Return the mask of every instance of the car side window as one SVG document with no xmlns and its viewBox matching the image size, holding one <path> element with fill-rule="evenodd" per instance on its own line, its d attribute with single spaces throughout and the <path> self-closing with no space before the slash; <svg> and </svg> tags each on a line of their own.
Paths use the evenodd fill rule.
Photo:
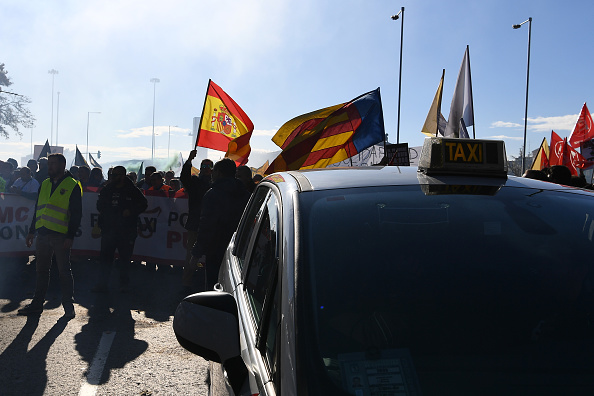
<svg viewBox="0 0 594 396">
<path fill-rule="evenodd" d="M 255 191 L 238 229 L 237 242 L 235 247 L 233 253 L 238 259 L 240 270 L 243 269 L 250 240 L 256 226 L 258 219 L 258 214 L 260 213 L 263 204 L 270 190 L 265 187 L 258 187 Z"/>
<path fill-rule="evenodd" d="M 256 326 L 259 331 L 263 314 L 268 301 L 272 299 L 273 286 L 271 287 L 277 270 L 279 253 L 278 249 L 279 223 L 278 203 L 274 194 L 271 194 L 261 214 L 261 219 L 247 270 L 244 282 L 244 286 Z"/>
</svg>

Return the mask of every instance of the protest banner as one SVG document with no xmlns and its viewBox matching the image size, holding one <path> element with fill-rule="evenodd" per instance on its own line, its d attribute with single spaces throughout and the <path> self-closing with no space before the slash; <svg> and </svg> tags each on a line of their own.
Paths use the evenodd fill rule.
<svg viewBox="0 0 594 396">
<path fill-rule="evenodd" d="M 132 259 L 157 263 L 177 265 L 183 265 L 185 257 L 187 235 L 183 226 L 188 215 L 188 201 L 186 197 L 171 198 L 163 196 L 147 195 L 148 207 L 146 211 L 139 216 L 138 238 L 137 238 Z M 21 257 L 35 254 L 35 244 L 30 248 L 26 248 L 25 241 L 34 213 L 34 202 L 19 195 L 0 193 L 0 256 Z M 82 197 L 83 213 L 80 227 L 74 240 L 72 251 L 72 256 L 98 256 L 100 251 L 100 243 L 101 231 L 98 226 L 99 214 L 95 206 L 99 193 L 85 191 Z"/>
</svg>

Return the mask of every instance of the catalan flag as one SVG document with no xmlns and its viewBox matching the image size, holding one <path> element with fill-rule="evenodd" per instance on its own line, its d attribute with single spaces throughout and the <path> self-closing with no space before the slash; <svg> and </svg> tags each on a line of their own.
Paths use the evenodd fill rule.
<svg viewBox="0 0 594 396">
<path fill-rule="evenodd" d="M 235 161 L 238 166 L 247 163 L 251 149 L 249 143 L 254 126 L 252 122 L 247 115 L 236 102 L 215 83 L 209 80 L 208 87 L 199 128 L 196 146 L 204 147 L 226 152 L 226 157 L 230 158 Z"/>
<path fill-rule="evenodd" d="M 299 116 L 285 123 L 272 138 L 273 142 L 283 149 L 281 153 L 266 170 L 265 174 L 288 170 L 323 168 L 329 165 L 346 159 L 383 140 L 385 134 L 380 92 L 378 88 L 348 102 L 318 110 Z"/>
</svg>

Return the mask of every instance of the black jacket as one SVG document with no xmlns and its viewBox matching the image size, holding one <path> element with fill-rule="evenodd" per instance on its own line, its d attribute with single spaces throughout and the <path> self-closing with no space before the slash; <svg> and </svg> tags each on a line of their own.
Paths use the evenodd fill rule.
<svg viewBox="0 0 594 396">
<path fill-rule="evenodd" d="M 185 228 L 190 231 L 197 231 L 200 219 L 201 207 L 203 197 L 210 188 L 211 186 L 211 180 L 210 176 L 206 177 L 202 176 L 195 176 L 191 175 L 191 170 L 192 166 L 191 161 L 187 161 L 184 165 L 181 172 L 180 178 L 185 190 L 188 194 L 188 216 L 185 224 Z"/>
<path fill-rule="evenodd" d="M 199 259 L 204 254 L 207 258 L 207 262 L 221 260 L 233 234 L 237 227 L 246 205 L 251 195 L 240 181 L 234 178 L 223 178 L 214 182 L 211 189 L 203 196 L 201 213 L 196 242 L 192 250 L 192 255 Z"/>
<path fill-rule="evenodd" d="M 112 183 L 107 183 L 100 193 L 96 205 L 99 212 L 99 226 L 102 231 L 102 235 L 115 235 L 125 237 L 135 238 L 137 234 L 137 226 L 138 216 L 148 208 L 147 200 L 142 192 L 134 184 L 129 178 L 125 177 L 123 188 L 118 188 Z M 126 209 L 130 211 L 130 216 L 124 217 L 123 213 Z"/>
</svg>

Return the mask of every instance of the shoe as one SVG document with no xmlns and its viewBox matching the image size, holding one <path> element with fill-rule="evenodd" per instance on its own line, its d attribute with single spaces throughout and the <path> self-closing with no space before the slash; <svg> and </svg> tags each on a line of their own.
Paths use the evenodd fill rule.
<svg viewBox="0 0 594 396">
<path fill-rule="evenodd" d="M 64 318 L 71 319 L 75 317 L 75 312 L 74 308 L 70 308 L 72 309 L 65 309 Z"/>
<path fill-rule="evenodd" d="M 92 289 L 91 287 L 91 292 L 96 293 L 104 293 L 108 292 L 108 290 L 107 286 L 102 284 L 97 284 L 99 285 L 95 285 Z"/>
<path fill-rule="evenodd" d="M 41 314 L 43 311 L 43 306 L 41 305 L 31 303 L 22 308 L 18 310 L 18 315 L 28 315 Z"/>
</svg>

